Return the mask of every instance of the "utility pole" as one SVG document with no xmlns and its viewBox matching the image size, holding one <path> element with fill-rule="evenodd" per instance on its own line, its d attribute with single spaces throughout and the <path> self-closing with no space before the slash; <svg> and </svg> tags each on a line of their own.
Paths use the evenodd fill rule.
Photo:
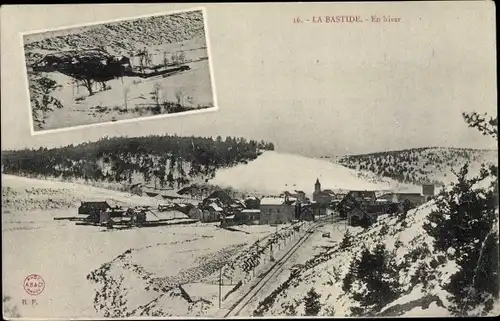
<svg viewBox="0 0 500 321">
<path fill-rule="evenodd" d="M 222 275 L 222 267 L 220 268 L 219 283 L 219 310 L 221 307 L 221 291 Z"/>
</svg>

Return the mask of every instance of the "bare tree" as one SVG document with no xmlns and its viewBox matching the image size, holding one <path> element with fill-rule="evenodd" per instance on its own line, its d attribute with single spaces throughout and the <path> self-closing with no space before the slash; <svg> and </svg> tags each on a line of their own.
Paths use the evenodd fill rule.
<svg viewBox="0 0 500 321">
<path fill-rule="evenodd" d="M 41 76 L 37 75 L 29 74 L 30 82 L 31 101 L 33 121 L 36 123 L 39 128 L 42 128 L 46 114 L 53 111 L 54 108 L 60 109 L 63 108 L 61 101 L 51 95 L 57 89 L 63 87 L 52 79 L 46 76 Z"/>
<path fill-rule="evenodd" d="M 130 91 L 130 87 L 125 87 L 124 90 L 124 95 L 125 109 L 128 110 L 128 95 Z"/>
<path fill-rule="evenodd" d="M 129 53 L 130 59 L 130 66 L 133 67 L 133 63 L 134 61 L 135 55 L 134 51 L 130 51 Z"/>
<path fill-rule="evenodd" d="M 146 58 L 146 64 L 148 67 L 152 66 L 152 60 L 153 54 L 148 54 Z"/>
<path fill-rule="evenodd" d="M 185 54 L 186 53 L 182 52 L 178 55 L 178 63 L 180 64 L 184 63 L 186 59 Z"/>
<path fill-rule="evenodd" d="M 172 53 L 171 58 L 172 63 L 176 65 L 180 62 L 179 61 L 177 53 Z"/>
<path fill-rule="evenodd" d="M 79 79 L 84 87 L 88 90 L 89 94 L 89 96 L 92 96 L 94 93 L 93 89 L 94 83 L 95 82 L 93 78 L 89 76 Z"/>
<path fill-rule="evenodd" d="M 180 90 L 179 90 L 175 92 L 175 96 L 177 101 L 177 103 L 179 106 L 183 106 L 183 98 L 184 100 L 185 93 Z"/>
<path fill-rule="evenodd" d="M 164 51 L 163 54 L 163 62 L 164 66 L 167 66 L 169 61 L 168 60 L 167 52 Z"/>
<path fill-rule="evenodd" d="M 157 82 L 153 85 L 153 89 L 152 92 L 150 92 L 152 99 L 155 101 L 156 107 L 160 107 L 161 93 L 162 88 L 160 84 Z"/>
</svg>

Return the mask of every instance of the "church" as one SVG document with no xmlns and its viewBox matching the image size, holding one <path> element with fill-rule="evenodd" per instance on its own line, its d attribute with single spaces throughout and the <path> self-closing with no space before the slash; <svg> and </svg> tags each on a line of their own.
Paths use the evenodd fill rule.
<svg viewBox="0 0 500 321">
<path fill-rule="evenodd" d="M 314 188 L 313 197 L 313 201 L 320 204 L 328 204 L 333 200 L 335 199 L 335 194 L 333 191 L 329 190 L 321 190 L 321 184 L 317 178 Z"/>
</svg>

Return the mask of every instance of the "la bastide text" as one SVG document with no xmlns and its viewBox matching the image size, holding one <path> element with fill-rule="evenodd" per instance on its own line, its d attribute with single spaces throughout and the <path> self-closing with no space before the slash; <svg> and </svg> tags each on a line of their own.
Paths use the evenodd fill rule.
<svg viewBox="0 0 500 321">
<path fill-rule="evenodd" d="M 401 22 L 401 17 L 394 16 L 388 15 L 372 15 L 364 17 L 359 15 L 319 15 L 317 16 L 303 17 L 297 16 L 293 18 L 293 23 L 298 24 L 306 23 L 321 24 L 325 24 L 356 23 L 362 23 L 366 22 L 373 23 L 396 23 Z"/>
</svg>

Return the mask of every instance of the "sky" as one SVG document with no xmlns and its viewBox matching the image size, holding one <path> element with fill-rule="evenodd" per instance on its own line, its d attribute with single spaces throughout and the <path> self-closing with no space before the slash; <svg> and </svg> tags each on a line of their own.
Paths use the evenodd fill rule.
<svg viewBox="0 0 500 321">
<path fill-rule="evenodd" d="M 289 4 L 210 4 L 98 5 L 106 10 L 97 10 L 95 5 L 37 7 L 2 7 L 1 25 L 2 47 L 2 150 L 24 148 L 55 147 L 97 140 L 104 136 L 134 136 L 172 134 L 184 136 L 237 136 L 274 142 L 276 150 L 316 157 L 355 154 L 429 146 L 476 148 L 496 148 L 496 142 L 467 127 L 461 115 L 462 111 L 475 111 L 496 116 L 496 58 L 494 7 L 492 2 L 462 2 Z M 110 124 L 32 135 L 30 131 L 29 106 L 19 32 L 30 32 L 195 7 L 206 7 L 209 50 L 216 95 L 218 110 L 191 115 Z M 313 16 L 358 15 L 366 20 L 362 23 L 312 23 Z M 372 15 L 402 18 L 399 23 L 371 23 Z M 294 17 L 311 20 L 300 24 L 293 24 Z"/>
</svg>

